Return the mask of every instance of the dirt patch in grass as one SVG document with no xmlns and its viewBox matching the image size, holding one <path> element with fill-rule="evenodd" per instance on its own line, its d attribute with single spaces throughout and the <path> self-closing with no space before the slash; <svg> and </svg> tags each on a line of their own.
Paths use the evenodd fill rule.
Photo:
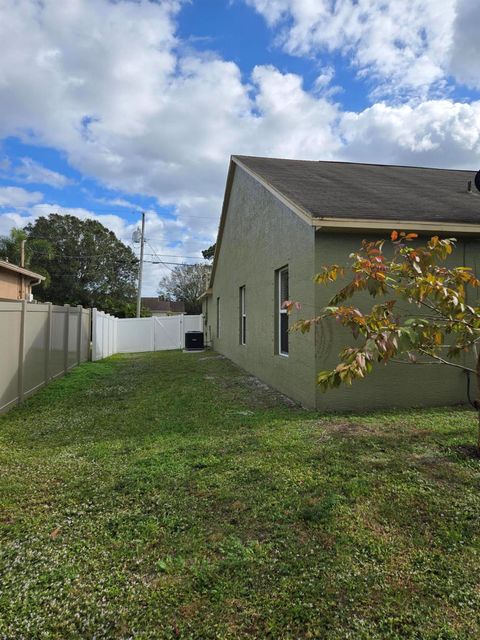
<svg viewBox="0 0 480 640">
<path fill-rule="evenodd" d="M 472 444 L 461 444 L 453 446 L 448 449 L 459 458 L 462 458 L 466 460 L 476 460 L 480 459 L 480 450 L 476 445 Z"/>
<path fill-rule="evenodd" d="M 290 398 L 279 392 L 260 380 L 256 377 L 251 375 L 241 375 L 230 378 L 217 378 L 216 383 L 221 387 L 234 392 L 235 397 L 244 401 L 249 407 L 256 408 L 270 408 L 280 406 L 292 408 L 300 408 L 300 405 Z"/>
<path fill-rule="evenodd" d="M 333 432 L 341 436 L 350 435 L 372 434 L 372 429 L 366 425 L 358 423 L 352 422 L 322 422 L 318 424 L 330 432 Z"/>
</svg>

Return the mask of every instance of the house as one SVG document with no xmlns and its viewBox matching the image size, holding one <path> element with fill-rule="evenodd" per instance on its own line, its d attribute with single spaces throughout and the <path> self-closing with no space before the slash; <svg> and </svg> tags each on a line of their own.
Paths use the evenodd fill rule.
<svg viewBox="0 0 480 640">
<path fill-rule="evenodd" d="M 46 279 L 45 277 L 22 267 L 17 266 L 4 260 L 0 260 L 0 299 L 15 300 L 21 300 L 25 299 L 28 301 L 32 301 L 32 287 L 39 284 Z"/>
<path fill-rule="evenodd" d="M 185 313 L 185 306 L 184 302 L 167 301 L 157 297 L 141 297 L 141 305 L 151 311 L 152 316 L 162 316 L 179 315 Z"/>
<path fill-rule="evenodd" d="M 347 264 L 349 254 L 358 248 L 362 239 L 387 238 L 393 229 L 414 232 L 427 237 L 436 234 L 458 238 L 458 247 L 451 259 L 476 267 L 480 257 L 480 194 L 471 184 L 475 174 L 467 171 L 335 162 L 302 161 L 238 156 L 233 156 L 230 163 L 210 285 L 203 297 L 206 343 L 254 375 L 305 406 L 322 410 L 357 410 L 378 408 L 444 405 L 465 402 L 467 381 L 464 372 L 453 368 L 401 364 L 379 365 L 371 376 L 348 387 L 321 393 L 316 384 L 316 372 L 334 367 L 343 348 L 351 340 L 346 330 L 332 321 L 318 326 L 308 334 L 288 333 L 290 318 L 282 307 L 283 300 L 290 299 L 301 302 L 302 309 L 295 319 L 312 317 L 324 307 L 338 286 L 329 288 L 315 285 L 312 278 L 325 264 Z"/>
</svg>

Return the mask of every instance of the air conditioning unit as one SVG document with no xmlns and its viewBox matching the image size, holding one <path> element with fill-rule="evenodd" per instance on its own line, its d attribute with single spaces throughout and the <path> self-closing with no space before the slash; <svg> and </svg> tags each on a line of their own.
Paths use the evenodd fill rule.
<svg viewBox="0 0 480 640">
<path fill-rule="evenodd" d="M 204 348 L 204 336 L 202 331 L 189 331 L 185 333 L 185 351 L 202 351 Z"/>
</svg>

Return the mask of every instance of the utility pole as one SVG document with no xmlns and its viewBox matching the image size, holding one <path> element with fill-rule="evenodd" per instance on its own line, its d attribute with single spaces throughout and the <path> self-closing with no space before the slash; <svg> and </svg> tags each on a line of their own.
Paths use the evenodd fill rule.
<svg viewBox="0 0 480 640">
<path fill-rule="evenodd" d="M 141 311 L 141 291 L 142 285 L 143 265 L 144 253 L 145 231 L 145 212 L 142 212 L 141 236 L 140 241 L 140 255 L 139 274 L 138 281 L 137 302 L 137 306 L 136 317 L 139 318 Z"/>
<path fill-rule="evenodd" d="M 26 240 L 22 238 L 20 246 L 20 267 L 24 268 L 25 266 L 25 244 Z M 25 284 L 25 280 L 23 274 L 21 277 L 21 299 L 27 298 L 26 297 Z"/>
</svg>

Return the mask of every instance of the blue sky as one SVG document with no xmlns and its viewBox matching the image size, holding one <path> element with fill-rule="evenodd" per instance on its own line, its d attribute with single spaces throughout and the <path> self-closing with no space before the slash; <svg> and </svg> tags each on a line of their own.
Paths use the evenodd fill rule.
<svg viewBox="0 0 480 640">
<path fill-rule="evenodd" d="M 480 58 L 476 25 L 480 22 L 480 4 L 475 0 L 162 0 L 74 0 L 61 4 L 53 0 L 5 0 L 0 6 L 0 35 L 5 53 L 0 61 L 0 234 L 54 211 L 98 219 L 128 244 L 142 209 L 147 212 L 148 258 L 158 255 L 167 262 L 190 261 L 215 239 L 229 156 L 235 153 L 311 159 L 329 159 L 468 168 L 474 170 L 480 167 L 480 68 L 472 62 Z M 154 294 L 158 280 L 169 267 L 147 264 L 145 294 Z"/>
</svg>

